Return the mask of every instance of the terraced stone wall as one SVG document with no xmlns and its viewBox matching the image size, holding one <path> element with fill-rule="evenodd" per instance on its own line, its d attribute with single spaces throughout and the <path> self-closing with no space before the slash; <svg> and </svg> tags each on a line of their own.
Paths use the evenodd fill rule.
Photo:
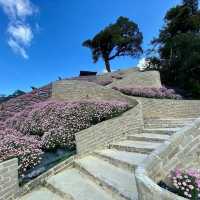
<svg viewBox="0 0 200 200">
<path fill-rule="evenodd" d="M 108 87 L 112 88 L 113 87 L 152 87 L 159 88 L 163 85 L 161 85 L 160 74 L 158 71 L 146 71 L 142 72 L 137 68 L 133 68 L 131 69 L 130 69 L 125 72 L 127 74 L 121 80 L 117 80 L 107 86 Z M 123 74 L 123 71 L 122 72 Z"/>
<path fill-rule="evenodd" d="M 157 200 L 155 199 L 164 200 L 181 200 L 185 199 L 167 191 L 158 186 L 157 183 L 162 180 L 165 180 L 168 174 L 177 167 L 181 169 L 186 169 L 192 167 L 200 167 L 200 117 L 194 123 L 190 125 L 183 128 L 175 134 L 173 135 L 171 139 L 163 144 L 146 159 L 136 170 L 136 178 L 138 189 L 139 196 L 139 200 Z"/>
<path fill-rule="evenodd" d="M 15 199 L 15 197 L 17 194 L 19 188 L 18 181 L 18 161 L 17 159 L 13 159 L 11 160 L 10 160 L 3 162 L 0 163 L 0 200 L 8 200 Z"/>
<path fill-rule="evenodd" d="M 52 99 L 63 100 L 73 101 L 74 100 L 114 100 L 125 101 L 129 101 L 129 99 L 131 99 L 124 95 L 119 92 L 112 89 L 101 86 L 91 82 L 86 82 L 74 80 L 65 80 L 61 81 L 58 81 L 53 84 L 52 93 Z"/>
<path fill-rule="evenodd" d="M 142 107 L 143 115 L 145 119 L 152 118 L 196 118 L 200 116 L 200 100 L 173 100 L 159 99 L 145 98 L 135 97 L 135 99 L 136 99 L 142 103 Z"/>
<path fill-rule="evenodd" d="M 120 116 L 103 122 L 91 127 L 76 134 L 76 139 L 77 151 L 78 155 L 86 154 L 91 152 L 97 149 L 99 149 L 103 148 L 109 144 L 116 141 L 120 141 L 126 138 L 127 135 L 130 134 L 139 133 L 143 126 L 143 119 L 142 115 L 141 106 L 139 102 L 137 105 L 130 110 L 126 112 Z"/>
</svg>

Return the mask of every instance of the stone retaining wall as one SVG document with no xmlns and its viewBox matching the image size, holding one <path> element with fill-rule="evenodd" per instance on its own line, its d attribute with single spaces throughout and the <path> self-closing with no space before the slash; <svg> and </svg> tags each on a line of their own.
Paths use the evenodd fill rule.
<svg viewBox="0 0 200 200">
<path fill-rule="evenodd" d="M 118 91 L 108 88 L 101 86 L 91 82 L 85 82 L 74 80 L 64 80 L 62 81 L 58 81 L 54 83 L 53 82 L 52 95 L 52 99 L 61 100 L 71 101 L 84 100 L 103 100 L 128 101 L 129 103 L 130 98 L 125 95 L 124 95 Z"/>
<path fill-rule="evenodd" d="M 145 119 L 152 118 L 196 118 L 200 116 L 200 100 L 173 100 L 159 99 L 145 98 L 135 97 L 135 99 L 136 99 L 142 103 L 142 105 L 143 115 Z"/>
<path fill-rule="evenodd" d="M 179 131 L 171 137 L 170 141 L 167 141 L 163 144 L 146 159 L 136 170 L 136 178 L 138 189 L 139 196 L 139 200 L 181 200 L 185 199 L 169 192 L 163 189 L 156 184 L 157 183 L 162 180 L 165 180 L 168 174 L 177 167 L 181 169 L 186 169 L 192 166 L 200 166 L 200 117 L 194 123 L 190 125 L 185 127 Z"/>
<path fill-rule="evenodd" d="M 10 200 L 15 199 L 16 196 L 19 188 L 18 179 L 18 161 L 17 159 L 14 159 L 10 160 L 3 162 L 0 163 L 0 200 Z"/>
<path fill-rule="evenodd" d="M 130 110 L 124 113 L 120 116 L 103 122 L 84 130 L 76 134 L 76 141 L 77 151 L 78 155 L 86 154 L 91 152 L 97 149 L 103 148 L 109 144 L 115 141 L 119 141 L 125 139 L 128 134 L 139 133 L 141 129 L 143 126 L 143 120 L 141 108 L 141 104 L 139 102 L 137 105 Z"/>
<path fill-rule="evenodd" d="M 130 86 L 135 87 L 152 87 L 159 88 L 163 85 L 161 85 L 160 74 L 158 71 L 148 71 L 140 72 L 138 68 L 135 68 L 125 71 L 126 74 L 124 78 L 120 80 L 117 80 L 107 86 L 108 87 L 112 88 L 113 87 L 126 87 Z M 122 72 L 123 74 L 123 71 Z"/>
</svg>

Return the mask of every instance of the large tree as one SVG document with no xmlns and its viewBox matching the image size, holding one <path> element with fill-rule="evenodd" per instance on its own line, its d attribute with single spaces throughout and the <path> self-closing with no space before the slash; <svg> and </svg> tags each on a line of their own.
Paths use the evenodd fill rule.
<svg viewBox="0 0 200 200">
<path fill-rule="evenodd" d="M 165 17 L 165 26 L 161 30 L 158 38 L 154 39 L 152 43 L 156 46 L 159 57 L 152 59 L 157 64 L 156 68 L 161 72 L 161 76 L 164 83 L 170 85 L 174 85 L 188 90 L 194 94 L 200 95 L 200 38 L 200 13 L 198 8 L 196 12 L 191 12 L 191 7 L 187 4 L 182 5 L 174 7 L 168 11 Z"/>
<path fill-rule="evenodd" d="M 143 36 L 139 29 L 138 25 L 134 22 L 125 17 L 119 17 L 116 22 L 117 23 L 111 24 L 101 31 L 92 39 L 87 40 L 83 42 L 83 46 L 90 48 L 92 52 L 93 60 L 95 63 L 101 58 L 104 60 L 107 71 L 110 72 L 111 70 L 110 65 L 110 61 L 117 57 L 124 56 L 130 56 L 135 58 L 136 57 L 140 56 L 143 51 L 141 45 L 143 40 Z"/>
</svg>

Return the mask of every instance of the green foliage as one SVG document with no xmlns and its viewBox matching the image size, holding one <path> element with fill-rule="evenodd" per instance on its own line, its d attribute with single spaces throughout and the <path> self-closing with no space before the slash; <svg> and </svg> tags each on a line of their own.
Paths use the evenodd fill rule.
<svg viewBox="0 0 200 200">
<path fill-rule="evenodd" d="M 143 36 L 141 32 L 139 30 L 138 26 L 135 22 L 131 21 L 127 18 L 123 17 L 119 17 L 116 23 L 112 24 L 111 24 L 103 30 L 98 33 L 94 38 L 90 40 L 90 39 L 83 42 L 83 46 L 90 48 L 92 52 L 93 60 L 96 63 L 101 57 L 105 62 L 106 68 L 109 73 L 111 70 L 109 61 L 117 57 L 124 56 L 138 57 L 143 51 L 141 45 L 143 40 Z"/>
<path fill-rule="evenodd" d="M 192 13 L 196 13 L 198 10 L 198 0 L 183 0 L 183 4 L 189 7 L 190 8 L 191 8 Z"/>
<path fill-rule="evenodd" d="M 198 10 L 195 12 L 191 12 L 191 8 L 186 3 L 181 6 L 177 6 L 173 8 L 168 11 L 165 17 L 165 26 L 161 30 L 158 38 L 154 39 L 152 43 L 156 48 L 160 58 L 156 57 L 151 58 L 153 66 L 153 69 L 158 69 L 161 73 L 161 77 L 165 84 L 170 85 L 175 85 L 179 87 L 187 90 L 193 93 L 193 96 L 197 96 L 200 94 L 199 90 L 200 86 L 200 26 L 200 13 Z"/>
</svg>

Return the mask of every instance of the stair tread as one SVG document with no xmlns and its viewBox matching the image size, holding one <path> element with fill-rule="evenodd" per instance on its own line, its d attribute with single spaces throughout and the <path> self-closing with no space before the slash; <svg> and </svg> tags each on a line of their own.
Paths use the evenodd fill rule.
<svg viewBox="0 0 200 200">
<path fill-rule="evenodd" d="M 137 138 L 137 137 L 140 138 L 144 137 L 145 138 L 154 139 L 158 139 L 167 140 L 171 137 L 169 135 L 165 134 L 160 134 L 146 133 L 143 133 L 139 134 L 129 135 L 129 136 Z"/>
<path fill-rule="evenodd" d="M 127 140 L 123 141 L 111 144 L 114 145 L 129 147 L 142 148 L 151 149 L 155 149 L 161 145 L 163 143 L 152 142 L 140 141 L 136 141 Z"/>
<path fill-rule="evenodd" d="M 120 151 L 111 149 L 106 149 L 104 150 L 96 151 L 97 154 L 108 157 L 112 159 L 114 159 L 122 162 L 127 163 L 131 165 L 136 166 L 142 162 L 147 156 L 146 154 L 137 153 L 129 152 Z"/>
<path fill-rule="evenodd" d="M 41 187 L 43 188 L 40 188 L 31 192 L 19 199 L 17 200 L 38 200 L 36 199 L 41 200 L 63 200 L 62 198 L 57 195 L 46 188 L 45 187 Z"/>
<path fill-rule="evenodd" d="M 47 183 L 53 185 L 53 187 L 60 191 L 69 195 L 75 200 L 112 200 L 112 197 L 99 187 L 91 181 L 87 179 L 82 175 L 80 173 L 77 169 L 67 169 L 54 176 L 50 177 L 47 181 Z"/>
<path fill-rule="evenodd" d="M 145 121 L 192 121 L 196 119 L 197 118 L 147 118 L 149 119 L 145 119 Z"/>
<path fill-rule="evenodd" d="M 181 129 L 179 128 L 145 128 L 144 127 L 143 132 L 148 131 L 153 131 L 151 132 L 156 131 L 167 131 L 165 132 L 170 131 L 168 132 L 172 131 L 175 132 L 173 131 L 177 131 Z"/>
<path fill-rule="evenodd" d="M 77 161 L 78 165 L 85 169 L 90 174 L 110 187 L 114 188 L 116 190 L 125 197 L 132 200 L 136 200 L 137 198 L 137 191 L 135 179 L 134 174 L 125 170 L 119 168 L 93 156 L 88 156 L 84 158 Z"/>
</svg>

